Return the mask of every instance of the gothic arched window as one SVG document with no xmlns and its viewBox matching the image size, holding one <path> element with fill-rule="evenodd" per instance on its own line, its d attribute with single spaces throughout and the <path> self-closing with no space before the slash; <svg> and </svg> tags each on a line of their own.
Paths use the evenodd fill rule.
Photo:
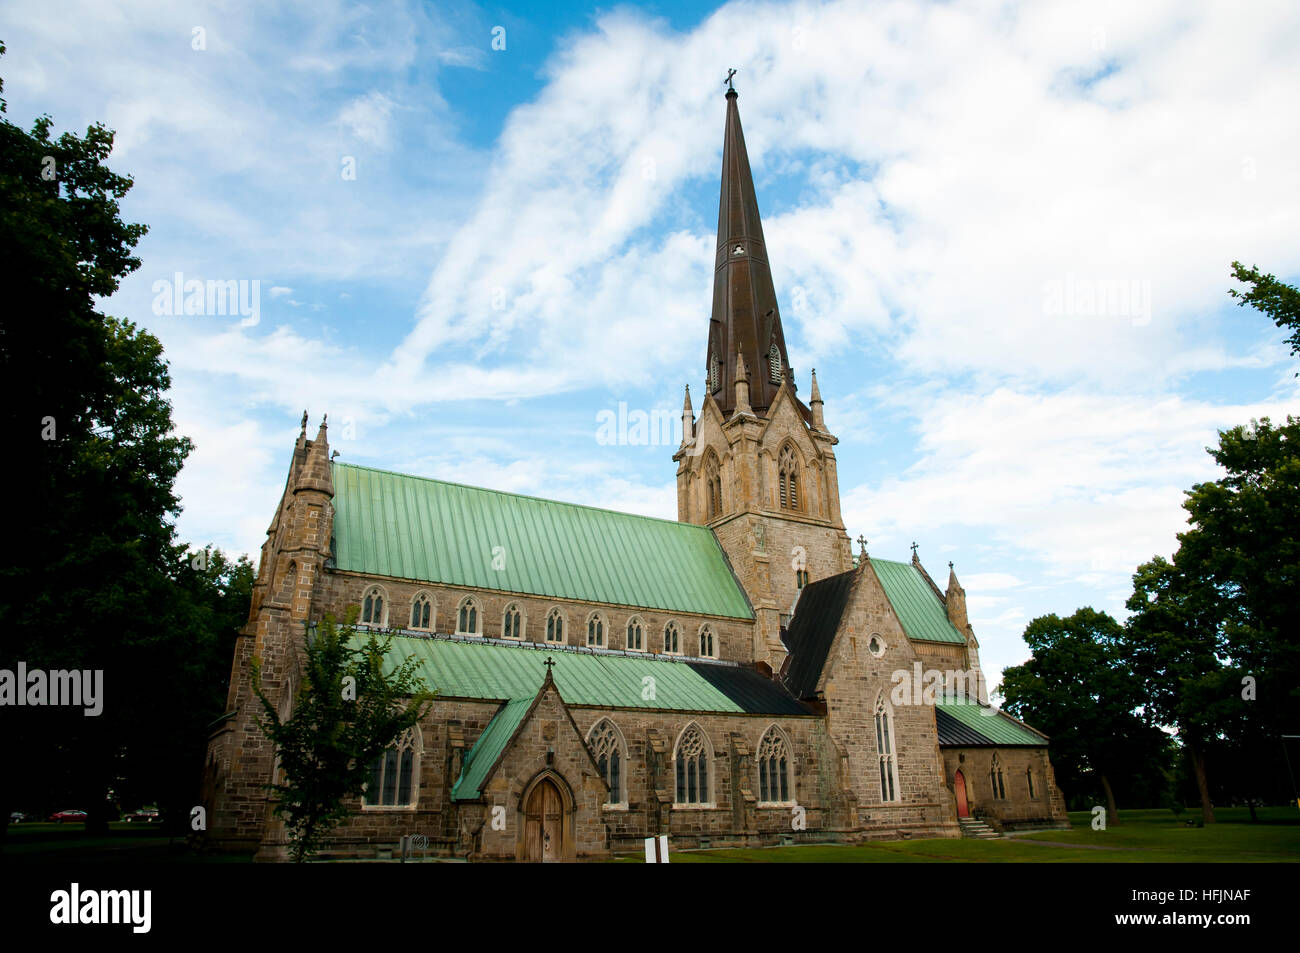
<svg viewBox="0 0 1300 953">
<path fill-rule="evenodd" d="M 558 607 L 551 609 L 547 617 L 546 630 L 546 641 L 553 643 L 560 643 L 564 642 L 564 617 Z"/>
<path fill-rule="evenodd" d="M 625 804 L 627 800 L 625 782 L 626 747 L 618 730 L 608 718 L 603 718 L 593 726 L 588 736 L 587 744 L 602 776 L 609 788 L 608 804 Z"/>
<path fill-rule="evenodd" d="M 995 752 L 993 756 L 990 774 L 991 787 L 993 792 L 993 797 L 997 799 L 1006 799 L 1005 787 L 1002 767 L 998 756 Z"/>
<path fill-rule="evenodd" d="M 523 616 L 517 603 L 511 603 L 505 608 L 502 625 L 502 638 L 523 639 L 524 633 Z"/>
<path fill-rule="evenodd" d="M 605 647 L 605 621 L 599 612 L 593 612 L 587 621 L 587 647 Z"/>
<path fill-rule="evenodd" d="M 420 629 L 427 630 L 432 628 L 432 601 L 427 593 L 421 592 L 416 595 L 412 602 L 412 607 L 410 625 L 411 629 Z"/>
<path fill-rule="evenodd" d="M 793 447 L 787 444 L 781 451 L 778 458 L 778 476 L 779 502 L 782 509 L 800 510 L 799 466 Z"/>
<path fill-rule="evenodd" d="M 759 774 L 759 803 L 779 804 L 791 803 L 789 777 L 790 759 L 789 746 L 782 732 L 774 725 L 769 728 L 760 741 L 757 751 Z"/>
<path fill-rule="evenodd" d="M 368 590 L 363 598 L 361 618 L 362 623 L 369 625 L 381 626 L 385 624 L 387 616 L 385 594 L 381 587 L 375 586 Z"/>
<path fill-rule="evenodd" d="M 710 451 L 704 466 L 707 519 L 712 519 L 722 515 L 722 487 L 719 464 L 716 456 Z"/>
<path fill-rule="evenodd" d="M 680 654 L 679 630 L 675 622 L 670 622 L 665 625 L 663 636 L 663 652 L 667 654 Z"/>
<path fill-rule="evenodd" d="M 774 341 L 770 348 L 768 357 L 769 363 L 769 379 L 771 383 L 780 385 L 782 379 L 781 370 L 781 360 L 779 348 Z"/>
<path fill-rule="evenodd" d="M 714 634 L 710 625 L 706 624 L 701 627 L 699 634 L 699 654 L 701 657 L 712 658 L 716 658 L 716 647 Z"/>
<path fill-rule="evenodd" d="M 897 767 L 895 758 L 892 719 L 892 710 L 882 694 L 877 701 L 875 716 L 875 724 L 882 802 L 891 802 L 897 800 Z"/>
<path fill-rule="evenodd" d="M 457 634 L 479 635 L 478 620 L 478 609 L 474 598 L 466 597 L 461 603 L 458 611 L 457 626 Z"/>
<path fill-rule="evenodd" d="M 626 649 L 634 651 L 644 651 L 644 625 L 639 617 L 633 617 L 628 621 L 627 628 L 627 636 Z"/>
<path fill-rule="evenodd" d="M 709 392 L 714 393 L 718 391 L 721 387 L 721 383 L 719 363 L 715 353 L 711 349 L 709 359 L 707 383 Z"/>
<path fill-rule="evenodd" d="M 419 774 L 419 757 L 422 745 L 418 728 L 410 728 L 396 744 L 385 751 L 370 765 L 369 775 L 362 802 L 368 807 L 391 807 L 414 806 L 416 799 Z"/>
<path fill-rule="evenodd" d="M 710 748 L 706 737 L 695 724 L 691 724 L 680 736 L 674 756 L 676 781 L 675 804 L 709 804 L 710 781 L 709 774 Z"/>
</svg>

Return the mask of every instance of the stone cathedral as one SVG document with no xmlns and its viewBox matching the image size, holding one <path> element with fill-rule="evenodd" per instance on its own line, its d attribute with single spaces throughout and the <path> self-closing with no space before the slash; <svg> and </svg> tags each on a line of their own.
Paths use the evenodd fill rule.
<svg viewBox="0 0 1300 953">
<path fill-rule="evenodd" d="M 473 860 L 568 861 L 642 851 L 644 838 L 666 833 L 671 849 L 991 835 L 1015 827 L 1062 826 L 1066 812 L 1041 733 L 989 706 L 964 592 L 952 570 L 941 589 L 917 558 L 893 562 L 854 550 L 841 518 L 835 445 L 814 371 L 806 402 L 799 396 L 787 351 L 734 90 L 727 91 L 712 313 L 704 338 L 706 377 L 697 417 L 687 388 L 677 466 L 678 520 L 674 522 L 438 481 L 331 460 L 325 422 L 309 440 L 306 415 L 261 555 L 248 622 L 236 644 L 226 715 L 212 727 L 203 787 L 212 841 L 258 848 L 259 859 L 284 858 L 285 839 L 266 786 L 278 770 L 274 750 L 258 726 L 261 706 L 251 689 L 250 665 L 260 659 L 263 685 L 283 716 L 292 710 L 308 624 L 355 607 L 361 624 L 391 631 L 393 663 L 412 657 L 436 699 L 424 720 L 369 767 L 366 791 L 325 852 L 337 858 L 392 857 L 404 835 L 423 835 L 427 854 Z"/>
</svg>

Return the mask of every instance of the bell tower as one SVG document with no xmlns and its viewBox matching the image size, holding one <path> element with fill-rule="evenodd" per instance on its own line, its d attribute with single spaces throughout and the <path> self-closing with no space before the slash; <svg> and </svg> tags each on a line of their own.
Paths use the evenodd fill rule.
<svg viewBox="0 0 1300 953">
<path fill-rule="evenodd" d="M 683 442 L 676 453 L 679 520 L 712 527 L 758 614 L 752 657 L 778 670 L 785 654 L 779 635 L 806 583 L 852 568 L 851 546 L 841 518 L 833 435 L 826 429 L 817 375 L 812 373 L 808 405 L 799 398 L 789 361 L 737 104 L 738 93 L 728 88 L 712 310 L 706 341 L 704 390 L 698 421 L 694 416 L 688 387 L 683 412 Z"/>
</svg>

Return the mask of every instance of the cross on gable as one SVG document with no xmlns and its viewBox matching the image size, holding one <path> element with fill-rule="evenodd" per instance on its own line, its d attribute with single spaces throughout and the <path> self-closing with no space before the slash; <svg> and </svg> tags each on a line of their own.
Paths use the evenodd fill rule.
<svg viewBox="0 0 1300 953">
<path fill-rule="evenodd" d="M 548 677 L 551 673 L 551 670 L 555 663 L 553 659 L 548 655 L 544 663 L 548 671 Z"/>
<path fill-rule="evenodd" d="M 914 540 L 911 544 L 911 549 L 914 557 L 917 555 L 918 545 Z"/>
</svg>

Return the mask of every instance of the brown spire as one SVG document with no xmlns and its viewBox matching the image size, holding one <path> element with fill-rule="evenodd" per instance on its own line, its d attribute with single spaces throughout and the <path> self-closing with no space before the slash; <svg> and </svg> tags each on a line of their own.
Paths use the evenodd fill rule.
<svg viewBox="0 0 1300 953">
<path fill-rule="evenodd" d="M 727 105 L 716 255 L 713 305 L 705 372 L 710 373 L 713 359 L 720 365 L 716 380 L 711 379 L 711 393 L 727 417 L 735 410 L 737 355 L 742 353 L 750 371 L 749 391 L 750 403 L 756 413 L 763 415 L 771 404 L 789 366 L 774 287 L 771 276 L 755 192 L 737 106 L 738 95 L 733 88 L 726 92 Z M 776 383 L 772 382 L 770 352 L 775 344 L 779 365 Z"/>
</svg>

